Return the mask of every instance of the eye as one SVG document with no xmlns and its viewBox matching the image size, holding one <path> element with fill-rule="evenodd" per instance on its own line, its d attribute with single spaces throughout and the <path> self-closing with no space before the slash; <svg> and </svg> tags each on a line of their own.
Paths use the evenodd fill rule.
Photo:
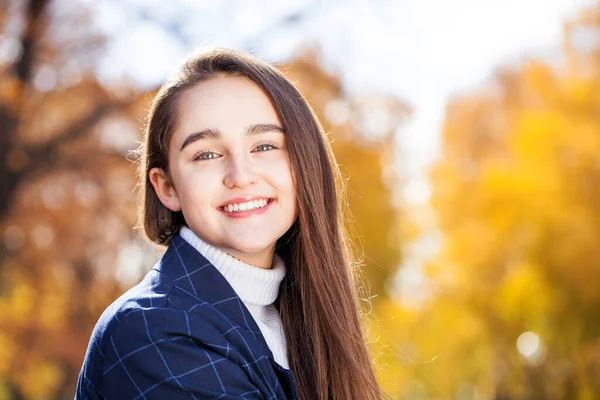
<svg viewBox="0 0 600 400">
<path fill-rule="evenodd" d="M 202 151 L 204 152 L 197 153 L 193 158 L 194 161 L 201 160 L 208 160 L 218 158 L 220 155 L 218 153 L 210 151 Z"/>
<path fill-rule="evenodd" d="M 273 149 L 277 149 L 278 147 L 273 143 L 269 142 L 265 142 L 258 145 L 254 150 L 255 151 L 261 152 L 266 151 Z"/>
</svg>

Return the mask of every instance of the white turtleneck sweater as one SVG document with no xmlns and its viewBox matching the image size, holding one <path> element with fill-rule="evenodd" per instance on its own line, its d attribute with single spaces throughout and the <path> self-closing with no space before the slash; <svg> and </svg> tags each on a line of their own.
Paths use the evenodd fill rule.
<svg viewBox="0 0 600 400">
<path fill-rule="evenodd" d="M 280 284 L 286 273 L 284 262 L 278 255 L 274 254 L 273 263 L 271 269 L 264 269 L 245 263 L 203 241 L 190 228 L 183 226 L 180 231 L 180 236 L 191 245 L 216 267 L 229 283 L 248 309 L 258 326 L 277 363 L 283 367 L 289 370 L 285 338 L 279 312 L 273 304 L 278 295 Z"/>
</svg>

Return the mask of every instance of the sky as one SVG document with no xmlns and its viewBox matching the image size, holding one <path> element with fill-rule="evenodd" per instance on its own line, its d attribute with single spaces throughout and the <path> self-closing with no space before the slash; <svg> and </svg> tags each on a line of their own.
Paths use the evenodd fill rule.
<svg viewBox="0 0 600 400">
<path fill-rule="evenodd" d="M 162 0 L 139 0 L 103 1 L 81 0 L 94 9 L 99 27 L 112 37 L 105 60 L 99 65 L 98 73 L 107 83 L 127 75 L 142 87 L 158 86 L 188 53 L 198 47 L 223 46 L 252 51 L 267 62 L 283 62 L 301 47 L 316 43 L 322 50 L 322 62 L 326 69 L 340 73 L 345 90 L 351 93 L 378 91 L 396 96 L 415 111 L 410 119 L 397 130 L 397 168 L 406 183 L 400 193 L 403 203 L 417 206 L 426 204 L 430 191 L 427 169 L 440 153 L 440 135 L 446 103 L 453 97 L 485 85 L 499 67 L 518 64 L 531 57 L 553 60 L 559 53 L 562 37 L 562 24 L 587 5 L 593 4 L 591 0 L 330 0 L 281 0 L 275 1 L 253 0 L 183 0 L 166 3 Z M 435 252 L 440 239 L 438 232 L 432 231 L 405 247 L 403 264 L 393 284 L 403 303 L 419 305 L 432 291 L 422 269 L 423 262 Z"/>
<path fill-rule="evenodd" d="M 296 50 L 308 44 L 318 44 L 323 52 L 323 63 L 329 70 L 340 72 L 345 89 L 352 93 L 374 90 L 395 95 L 414 109 L 413 117 L 398 130 L 398 168 L 407 181 L 402 193 L 405 201 L 412 204 L 421 204 L 427 201 L 429 190 L 425 172 L 440 150 L 440 132 L 445 106 L 452 96 L 484 84 L 498 67 L 516 63 L 528 57 L 549 57 L 556 54 L 561 42 L 562 24 L 592 0 L 345 0 L 313 1 L 307 0 L 281 1 L 246 0 L 242 1 L 184 0 L 170 2 L 168 7 L 160 0 L 82 1 L 94 8 L 99 26 L 113 38 L 109 43 L 107 55 L 98 72 L 107 81 L 128 75 L 141 86 L 151 87 L 160 84 L 184 57 L 195 48 L 205 46 L 227 46 L 247 50 L 251 48 L 262 60 L 280 62 L 294 55 Z"/>
</svg>

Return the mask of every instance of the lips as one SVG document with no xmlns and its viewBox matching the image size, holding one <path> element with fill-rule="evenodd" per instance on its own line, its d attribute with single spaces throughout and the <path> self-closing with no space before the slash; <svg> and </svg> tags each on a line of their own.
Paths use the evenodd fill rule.
<svg viewBox="0 0 600 400">
<path fill-rule="evenodd" d="M 234 203 L 228 202 L 224 205 L 216 208 L 219 212 L 228 217 L 237 219 L 240 218 L 244 218 L 264 213 L 269 209 L 271 205 L 275 200 L 274 198 L 260 198 L 238 203 Z"/>
<path fill-rule="evenodd" d="M 261 200 L 265 200 L 268 201 L 273 200 L 273 198 L 264 196 L 252 196 L 248 195 L 248 196 L 234 198 L 227 201 L 219 206 L 219 208 L 222 208 L 227 206 L 231 204 L 231 205 L 238 204 L 247 203 L 251 201 Z"/>
</svg>

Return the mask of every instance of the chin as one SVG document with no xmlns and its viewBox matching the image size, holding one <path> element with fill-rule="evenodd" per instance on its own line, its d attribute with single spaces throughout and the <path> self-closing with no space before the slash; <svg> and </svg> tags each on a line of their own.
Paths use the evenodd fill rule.
<svg viewBox="0 0 600 400">
<path fill-rule="evenodd" d="M 267 250 L 268 246 L 242 246 L 238 244 L 238 245 L 232 247 L 235 251 L 241 254 L 256 254 L 264 251 Z"/>
<path fill-rule="evenodd" d="M 247 254 L 253 254 L 262 252 L 270 248 L 275 243 L 270 241 L 260 242 L 253 241 L 243 242 L 237 241 L 236 243 L 232 243 L 229 247 L 237 252 Z"/>
</svg>

